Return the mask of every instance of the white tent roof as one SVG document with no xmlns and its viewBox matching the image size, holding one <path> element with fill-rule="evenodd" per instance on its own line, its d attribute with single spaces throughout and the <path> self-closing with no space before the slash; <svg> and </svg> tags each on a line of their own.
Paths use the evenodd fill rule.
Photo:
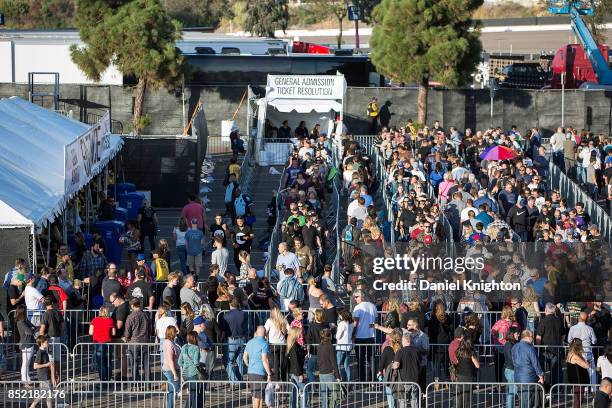
<svg viewBox="0 0 612 408">
<path fill-rule="evenodd" d="M 313 111 L 321 113 L 325 113 L 333 110 L 337 112 L 342 112 L 342 104 L 333 100 L 294 99 L 274 99 L 267 101 L 268 105 L 275 107 L 279 112 L 290 112 L 295 111 L 299 113 L 309 113 Z"/>
<path fill-rule="evenodd" d="M 38 226 L 49 220 L 53 220 L 63 209 L 68 198 L 65 194 L 64 168 L 65 164 L 64 154 L 65 146 L 75 140 L 89 129 L 89 126 L 16 97 L 0 100 L 0 200 Z M 120 150 L 122 143 L 121 137 L 113 136 L 111 140 L 112 157 Z M 100 171 L 104 166 L 98 166 Z"/>
<path fill-rule="evenodd" d="M 33 227 L 33 223 L 29 220 L 13 209 L 8 205 L 2 201 L 0 201 L 0 229 L 7 228 L 14 228 Z"/>
</svg>

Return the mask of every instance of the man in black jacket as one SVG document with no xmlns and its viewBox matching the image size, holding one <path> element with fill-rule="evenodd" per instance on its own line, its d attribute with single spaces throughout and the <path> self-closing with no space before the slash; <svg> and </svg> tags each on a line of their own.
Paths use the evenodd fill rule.
<svg viewBox="0 0 612 408">
<path fill-rule="evenodd" d="M 515 205 L 511 207 L 507 214 L 506 221 L 511 227 L 521 238 L 522 242 L 526 242 L 528 239 L 528 235 L 529 217 L 527 208 L 524 207 L 524 197 L 518 197 Z"/>
<path fill-rule="evenodd" d="M 545 372 L 550 372 L 550 378 L 548 383 L 552 386 L 560 382 L 562 374 L 561 361 L 563 348 L 561 347 L 564 333 L 562 321 L 556 315 L 556 306 L 551 303 L 547 303 L 545 307 L 545 315 L 539 322 L 536 334 L 536 344 L 548 346 L 540 355 L 540 362 Z"/>
</svg>

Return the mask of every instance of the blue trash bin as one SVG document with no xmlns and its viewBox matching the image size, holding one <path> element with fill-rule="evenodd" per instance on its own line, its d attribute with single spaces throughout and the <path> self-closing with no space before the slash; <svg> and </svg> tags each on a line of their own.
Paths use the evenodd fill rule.
<svg viewBox="0 0 612 408">
<path fill-rule="evenodd" d="M 105 255 L 109 262 L 113 262 L 119 265 L 121 261 L 123 248 L 119 242 L 119 238 L 125 233 L 125 225 L 122 221 L 99 221 L 93 224 L 94 229 L 98 230 L 104 240 L 106 247 Z"/>
<path fill-rule="evenodd" d="M 143 201 L 145 199 L 145 195 L 142 193 L 134 192 L 130 192 L 119 195 L 119 206 L 123 208 L 127 209 L 128 215 L 128 220 L 136 220 Z"/>
<path fill-rule="evenodd" d="M 117 221 L 121 221 L 125 223 L 128 221 L 128 210 L 124 208 L 120 207 L 116 207 L 115 210 L 115 218 Z"/>
<path fill-rule="evenodd" d="M 119 196 L 123 194 L 136 191 L 136 187 L 135 184 L 131 183 L 117 183 L 116 189 L 117 195 L 118 196 Z M 112 185 L 109 189 L 112 195 L 113 194 L 114 194 L 115 189 Z"/>
</svg>

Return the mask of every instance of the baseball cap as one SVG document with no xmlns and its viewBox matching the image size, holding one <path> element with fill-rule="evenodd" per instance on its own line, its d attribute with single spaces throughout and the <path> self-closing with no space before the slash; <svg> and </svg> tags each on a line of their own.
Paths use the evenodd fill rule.
<svg viewBox="0 0 612 408">
<path fill-rule="evenodd" d="M 198 224 L 198 220 L 194 218 L 191 220 L 191 224 Z"/>
<path fill-rule="evenodd" d="M 136 276 L 140 279 L 144 279 L 145 277 L 145 272 L 142 268 L 138 270 Z"/>
<path fill-rule="evenodd" d="M 144 254 L 138 254 L 137 259 L 137 261 L 144 261 L 146 259 Z"/>
<path fill-rule="evenodd" d="M 201 316 L 197 316 L 193 321 L 193 325 L 197 325 L 204 324 L 205 322 L 204 318 Z"/>
</svg>

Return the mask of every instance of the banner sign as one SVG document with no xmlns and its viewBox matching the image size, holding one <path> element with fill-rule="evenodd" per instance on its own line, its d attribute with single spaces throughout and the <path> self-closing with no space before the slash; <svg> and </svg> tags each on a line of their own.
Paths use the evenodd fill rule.
<svg viewBox="0 0 612 408">
<path fill-rule="evenodd" d="M 73 142 L 65 146 L 65 194 L 69 195 L 75 193 L 93 177 L 96 176 L 98 164 L 110 154 L 110 140 L 111 132 L 110 115 L 108 111 L 101 120 Z"/>
<path fill-rule="evenodd" d="M 314 75 L 310 76 L 306 75 L 268 75 L 266 91 L 266 97 L 268 100 L 279 99 L 343 99 L 346 86 L 345 80 L 343 75 Z"/>
</svg>

